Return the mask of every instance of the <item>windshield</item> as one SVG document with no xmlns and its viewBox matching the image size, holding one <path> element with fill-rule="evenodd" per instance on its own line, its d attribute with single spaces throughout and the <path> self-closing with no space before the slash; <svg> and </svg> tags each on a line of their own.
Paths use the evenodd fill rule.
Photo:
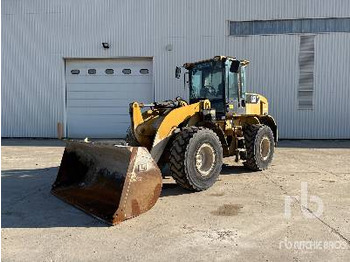
<svg viewBox="0 0 350 262">
<path fill-rule="evenodd" d="M 191 100 L 202 99 L 206 98 L 210 100 L 217 99 L 223 100 L 224 89 L 223 76 L 223 68 L 221 62 L 210 61 L 212 62 L 207 62 L 198 64 L 193 67 L 190 72 L 191 76 L 190 95 Z"/>
</svg>

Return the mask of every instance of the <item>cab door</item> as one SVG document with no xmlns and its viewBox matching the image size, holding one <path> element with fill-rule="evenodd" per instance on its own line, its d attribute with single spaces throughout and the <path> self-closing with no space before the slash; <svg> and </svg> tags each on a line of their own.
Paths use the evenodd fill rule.
<svg viewBox="0 0 350 262">
<path fill-rule="evenodd" d="M 226 72 L 227 78 L 226 82 L 227 84 L 227 94 L 226 98 L 227 104 L 227 112 L 235 114 L 244 114 L 245 112 L 245 71 L 244 67 L 240 67 L 238 71 L 234 73 L 231 69 L 232 61 L 228 61 L 226 68 Z"/>
</svg>

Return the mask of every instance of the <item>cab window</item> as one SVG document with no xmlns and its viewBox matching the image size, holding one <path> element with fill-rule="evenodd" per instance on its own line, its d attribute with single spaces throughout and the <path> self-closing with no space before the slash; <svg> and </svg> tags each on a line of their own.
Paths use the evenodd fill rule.
<svg viewBox="0 0 350 262">
<path fill-rule="evenodd" d="M 229 72 L 228 82 L 229 92 L 229 99 L 234 100 L 238 98 L 238 75 L 237 73 Z"/>
<path fill-rule="evenodd" d="M 243 66 L 242 68 L 241 66 L 240 75 L 241 91 L 241 98 L 245 99 L 246 89 L 246 72 L 245 68 L 247 68 Z"/>
</svg>

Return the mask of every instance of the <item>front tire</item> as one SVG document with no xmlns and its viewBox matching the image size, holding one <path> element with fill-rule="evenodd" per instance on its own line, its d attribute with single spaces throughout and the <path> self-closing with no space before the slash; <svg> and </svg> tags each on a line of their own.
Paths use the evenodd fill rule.
<svg viewBox="0 0 350 262">
<path fill-rule="evenodd" d="M 205 190 L 212 186 L 216 181 L 221 171 L 223 155 L 223 151 L 221 143 L 217 135 L 211 129 L 200 127 L 187 127 L 182 129 L 180 133 L 174 139 L 170 152 L 170 171 L 172 176 L 179 185 L 184 188 L 195 191 L 200 191 Z"/>
<path fill-rule="evenodd" d="M 274 139 L 272 130 L 268 126 L 264 125 L 247 125 L 243 130 L 245 139 L 246 155 L 246 161 L 243 163 L 246 167 L 254 171 L 259 171 L 267 169 L 271 162 L 273 157 L 274 151 Z"/>
</svg>

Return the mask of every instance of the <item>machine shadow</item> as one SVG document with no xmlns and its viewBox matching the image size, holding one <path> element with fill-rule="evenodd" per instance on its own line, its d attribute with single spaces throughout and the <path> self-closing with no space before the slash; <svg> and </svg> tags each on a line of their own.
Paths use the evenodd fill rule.
<svg viewBox="0 0 350 262">
<path fill-rule="evenodd" d="M 190 191 L 185 189 L 178 185 L 173 181 L 165 180 L 164 178 L 163 183 L 162 191 L 160 197 L 165 197 L 170 196 L 188 194 L 195 193 L 197 192 Z M 222 170 L 219 176 L 224 175 L 228 175 L 232 176 L 244 174 L 254 173 L 254 171 L 252 171 L 242 166 L 224 164 L 223 163 Z"/>
<path fill-rule="evenodd" d="M 178 195 L 189 194 L 194 193 L 194 192 L 187 190 L 181 187 L 174 182 L 174 183 L 165 182 L 164 184 L 163 182 L 162 191 L 160 197 L 174 196 Z"/>
<path fill-rule="evenodd" d="M 50 193 L 51 187 L 56 177 L 58 171 L 58 167 L 51 167 L 51 168 L 16 170 L 8 170 L 2 171 L 1 175 L 2 185 L 1 184 L 2 196 L 1 200 L 2 208 L 2 228 L 40 228 L 63 227 L 106 227 L 108 225 L 90 216 L 78 209 L 62 201 L 54 196 Z M 172 180 L 164 179 L 163 187 L 160 197 L 174 196 L 179 195 L 195 193 L 179 186 Z M 249 172 L 244 167 L 236 166 L 230 166 L 224 164 L 221 175 L 236 175 Z"/>
<path fill-rule="evenodd" d="M 254 171 L 252 171 L 242 165 L 233 165 L 223 164 L 221 173 L 219 174 L 222 175 L 237 175 L 250 173 L 254 173 Z"/>
<path fill-rule="evenodd" d="M 1 176 L 2 184 L 1 186 L 2 196 L 1 200 L 2 208 L 1 212 L 2 216 L 2 228 L 41 228 L 64 227 L 107 227 L 110 226 L 55 197 L 50 191 L 58 171 L 58 167 L 50 167 L 52 168 L 16 170 L 8 170 L 2 171 Z M 160 197 L 187 194 L 193 192 L 184 189 L 177 185 L 173 182 L 165 181 Z"/>
<path fill-rule="evenodd" d="M 52 167 L 51 168 L 24 170 L 10 170 L 2 171 L 1 176 L 2 183 L 1 187 L 2 193 L 1 197 L 2 211 L 2 228 L 40 228 L 63 227 L 102 227 L 107 225 L 58 199 L 50 193 L 51 186 L 55 179 L 58 171 L 58 167 Z"/>
</svg>

